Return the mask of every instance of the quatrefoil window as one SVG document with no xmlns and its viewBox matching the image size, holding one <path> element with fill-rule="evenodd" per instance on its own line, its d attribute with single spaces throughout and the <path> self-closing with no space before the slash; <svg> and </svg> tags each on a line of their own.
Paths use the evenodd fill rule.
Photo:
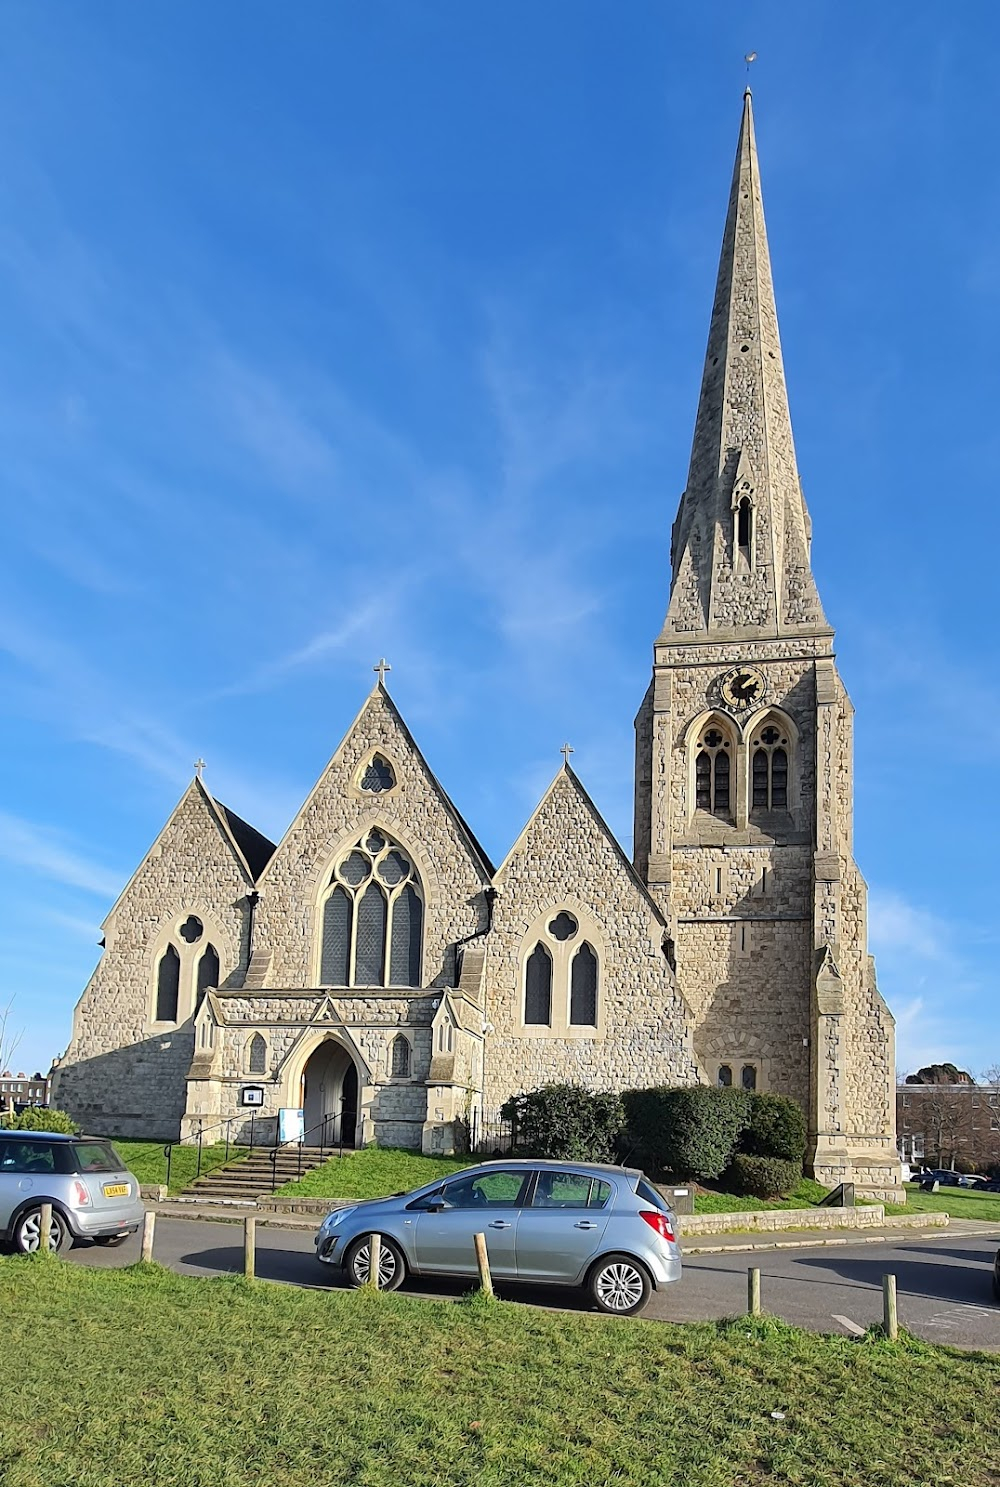
<svg viewBox="0 0 1000 1487">
<path fill-rule="evenodd" d="M 578 924 L 574 917 L 565 911 L 561 911 L 548 925 L 549 932 L 558 942 L 563 942 L 573 937 L 578 931 Z"/>
<path fill-rule="evenodd" d="M 714 749 L 727 744 L 724 736 L 718 729 L 711 729 L 705 734 L 703 742 L 706 746 Z"/>
<path fill-rule="evenodd" d="M 191 914 L 180 928 L 179 933 L 186 943 L 191 944 L 196 943 L 201 937 L 204 931 L 203 922 L 197 917 Z"/>
</svg>

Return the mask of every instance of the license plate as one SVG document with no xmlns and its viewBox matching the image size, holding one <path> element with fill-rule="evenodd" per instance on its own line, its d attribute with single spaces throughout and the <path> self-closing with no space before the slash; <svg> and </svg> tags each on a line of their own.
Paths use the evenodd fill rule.
<svg viewBox="0 0 1000 1487">
<path fill-rule="evenodd" d="M 128 1196 L 130 1191 L 130 1185 L 126 1183 L 124 1184 L 105 1184 L 103 1187 L 103 1195 L 108 1198 Z"/>
</svg>

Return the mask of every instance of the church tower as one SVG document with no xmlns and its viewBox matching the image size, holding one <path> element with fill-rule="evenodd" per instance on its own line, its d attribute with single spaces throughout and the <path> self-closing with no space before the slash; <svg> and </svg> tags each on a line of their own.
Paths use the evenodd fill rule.
<svg viewBox="0 0 1000 1487">
<path fill-rule="evenodd" d="M 799 480 L 789 414 L 764 219 L 750 90 L 746 91 L 688 476 L 672 531 L 670 607 L 654 648 L 653 678 L 636 721 L 635 866 L 670 926 L 678 987 L 695 1018 L 694 1045 L 702 1079 L 793 1095 L 808 1113 L 810 1166 L 828 1185 L 847 1180 L 887 1193 L 900 1185 L 894 1130 L 894 1023 L 876 987 L 874 965 L 867 952 L 866 887 L 852 857 L 852 707 L 836 668 L 832 638 L 810 566 L 810 524 Z"/>
</svg>

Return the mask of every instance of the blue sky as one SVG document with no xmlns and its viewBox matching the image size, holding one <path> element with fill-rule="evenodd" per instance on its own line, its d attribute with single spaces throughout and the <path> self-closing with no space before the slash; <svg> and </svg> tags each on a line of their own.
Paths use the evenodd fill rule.
<svg viewBox="0 0 1000 1487">
<path fill-rule="evenodd" d="M 752 79 L 769 233 L 800 466 L 814 524 L 814 566 L 857 713 L 856 854 L 869 882 L 881 985 L 898 1018 L 901 1068 L 946 1056 L 975 1071 L 998 1059 L 998 759 L 995 536 L 1000 250 L 994 87 L 1000 16 L 995 4 L 665 3 L 385 0 L 369 3 L 24 3 L 0 12 L 0 470 L 5 518 L 0 557 L 0 996 L 25 1034 L 14 1067 L 41 1068 L 68 1043 L 72 1007 L 95 962 L 99 923 L 204 755 L 212 792 L 276 839 L 364 700 L 378 656 L 391 660 L 390 689 L 437 774 L 497 860 L 513 841 L 571 741 L 578 772 L 626 846 L 631 832 L 632 726 L 667 601 L 669 528 L 683 486 L 745 76 L 743 53 L 757 49 Z"/>
</svg>

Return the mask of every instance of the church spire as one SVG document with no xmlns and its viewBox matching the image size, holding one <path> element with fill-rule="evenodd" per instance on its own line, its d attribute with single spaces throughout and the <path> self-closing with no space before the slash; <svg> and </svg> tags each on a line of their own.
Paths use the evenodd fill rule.
<svg viewBox="0 0 1000 1487">
<path fill-rule="evenodd" d="M 763 209 L 750 89 L 746 92 L 697 415 L 688 480 L 673 531 L 671 599 L 661 642 L 704 635 L 778 635 L 827 629 L 809 562 L 809 522 L 799 481 L 787 401 Z"/>
</svg>

